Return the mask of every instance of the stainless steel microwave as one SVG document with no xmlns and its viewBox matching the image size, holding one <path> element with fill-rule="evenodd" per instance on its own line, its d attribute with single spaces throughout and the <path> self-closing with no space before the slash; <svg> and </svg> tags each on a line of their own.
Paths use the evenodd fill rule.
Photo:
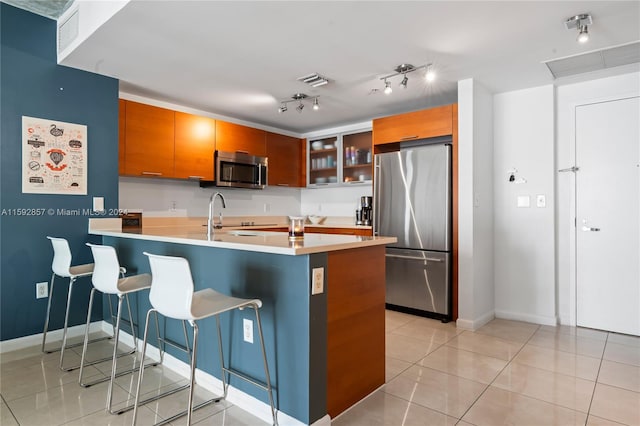
<svg viewBox="0 0 640 426">
<path fill-rule="evenodd" d="M 268 167 L 268 161 L 267 157 L 254 156 L 243 152 L 231 152 L 215 151 L 215 185 L 221 187 L 232 187 L 258 189 L 262 189 L 267 185 Z"/>
</svg>

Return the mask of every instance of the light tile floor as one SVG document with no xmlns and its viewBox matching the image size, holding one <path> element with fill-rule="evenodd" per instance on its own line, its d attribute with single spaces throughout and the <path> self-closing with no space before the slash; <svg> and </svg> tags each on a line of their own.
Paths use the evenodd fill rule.
<svg viewBox="0 0 640 426">
<path fill-rule="evenodd" d="M 387 347 L 386 385 L 332 421 L 335 426 L 366 425 L 532 425 L 640 425 L 640 338 L 566 326 L 553 327 L 496 319 L 475 332 L 461 331 L 455 325 L 390 311 L 386 312 Z M 58 353 L 42 355 L 36 347 L 1 355 L 0 364 L 0 425 L 131 425 L 131 413 L 115 417 L 104 411 L 107 383 L 84 389 L 77 384 L 77 372 L 61 372 L 58 368 Z M 259 419 L 224 401 L 207 407 L 194 414 L 194 423 L 213 425 L 265 425 Z M 139 424 L 151 424 L 169 416 L 186 405 L 186 392 L 182 391 L 171 397 L 144 407 L 139 414 Z M 143 393 L 148 394 L 183 384 L 185 380 L 169 369 L 155 368 L 146 372 Z M 129 375 L 118 379 L 113 401 L 118 406 L 131 403 L 137 377 Z M 86 378 L 104 377 L 109 373 L 109 362 L 86 369 Z M 111 342 L 102 342 L 93 347 L 91 357 L 109 355 Z M 65 363 L 79 363 L 79 347 L 68 352 Z M 201 400 L 211 395 L 198 387 L 195 400 Z M 124 357 L 121 363 L 123 369 L 132 362 L 133 357 Z M 172 424 L 185 425 L 184 418 Z"/>
<path fill-rule="evenodd" d="M 553 327 L 496 319 L 475 332 L 458 330 L 453 323 L 448 324 L 391 311 L 386 312 L 387 349 L 386 385 L 335 419 L 332 424 L 336 426 L 367 425 L 524 425 L 528 426 L 555 425 L 640 425 L 640 338 L 593 330 L 565 326 Z"/>
<path fill-rule="evenodd" d="M 111 415 L 105 410 L 108 381 L 85 389 L 78 384 L 78 371 L 64 372 L 59 369 L 59 352 L 43 355 L 39 346 L 4 354 L 0 357 L 0 426 L 16 425 L 27 426 L 72 425 L 76 426 L 89 425 L 132 425 L 132 411 L 120 415 Z M 267 424 L 254 416 L 227 402 L 215 403 L 194 412 L 192 424 L 247 426 Z M 139 425 L 151 425 L 186 409 L 187 389 L 142 407 L 137 418 Z M 157 392 L 175 388 L 187 383 L 186 379 L 165 367 L 155 367 L 146 370 L 142 389 L 143 399 Z M 114 409 L 132 404 L 137 383 L 137 374 L 129 374 L 117 378 L 113 394 Z M 109 376 L 111 367 L 111 360 L 86 368 L 84 379 L 88 381 Z M 89 345 L 88 359 L 97 359 L 112 354 L 112 342 L 108 340 Z M 79 364 L 81 351 L 79 347 L 68 350 L 65 355 L 65 365 Z M 134 356 L 125 356 L 118 360 L 118 371 L 129 369 L 135 360 Z M 197 386 L 194 399 L 195 404 L 213 397 L 209 392 Z M 169 424 L 176 426 L 186 424 L 186 416 Z"/>
</svg>

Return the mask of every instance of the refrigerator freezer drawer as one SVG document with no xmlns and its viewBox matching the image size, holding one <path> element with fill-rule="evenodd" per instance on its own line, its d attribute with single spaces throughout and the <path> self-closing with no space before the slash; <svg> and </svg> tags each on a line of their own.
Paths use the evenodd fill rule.
<svg viewBox="0 0 640 426">
<path fill-rule="evenodd" d="M 450 253 L 413 250 L 394 249 L 388 248 L 386 252 L 386 303 L 397 306 L 443 315 L 450 315 Z"/>
</svg>

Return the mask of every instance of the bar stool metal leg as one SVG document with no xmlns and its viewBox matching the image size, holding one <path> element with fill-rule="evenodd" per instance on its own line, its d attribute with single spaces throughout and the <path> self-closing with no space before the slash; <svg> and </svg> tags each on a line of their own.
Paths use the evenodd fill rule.
<svg viewBox="0 0 640 426">
<path fill-rule="evenodd" d="M 261 323 L 260 316 L 257 305 L 253 304 L 253 308 L 256 315 L 256 321 L 259 333 L 265 373 L 266 383 L 266 389 L 268 394 L 274 425 L 278 426 L 277 419 L 277 414 L 275 410 L 270 377 L 267 360 L 265 347 L 262 329 Z"/>
<path fill-rule="evenodd" d="M 50 314 L 53 295 L 55 276 L 57 275 L 53 272 L 52 274 L 50 285 L 49 295 L 46 314 L 44 328 L 43 332 L 42 347 L 41 349 L 43 353 L 52 353 L 45 350 L 46 338 L 50 318 Z"/>
</svg>

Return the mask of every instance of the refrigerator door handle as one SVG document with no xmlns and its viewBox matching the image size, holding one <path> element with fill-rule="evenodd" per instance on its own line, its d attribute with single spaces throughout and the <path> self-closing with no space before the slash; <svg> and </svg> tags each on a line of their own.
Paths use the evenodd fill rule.
<svg viewBox="0 0 640 426">
<path fill-rule="evenodd" d="M 373 197 L 373 223 L 372 221 L 373 229 L 373 235 L 378 237 L 379 233 L 379 223 L 380 219 L 379 208 L 379 190 L 380 180 L 378 176 L 381 167 L 379 158 L 376 154 L 374 157 L 374 174 Z"/>
<path fill-rule="evenodd" d="M 404 259 L 419 261 L 441 262 L 445 261 L 444 260 L 439 258 L 422 257 L 418 257 L 402 255 L 386 254 L 386 257 Z"/>
</svg>

